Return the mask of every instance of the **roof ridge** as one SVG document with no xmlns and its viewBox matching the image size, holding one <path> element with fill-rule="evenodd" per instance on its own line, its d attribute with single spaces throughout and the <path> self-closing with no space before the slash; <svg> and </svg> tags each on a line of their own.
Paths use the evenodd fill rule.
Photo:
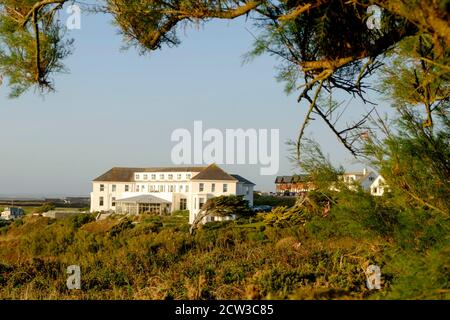
<svg viewBox="0 0 450 320">
<path fill-rule="evenodd" d="M 209 165 L 192 178 L 192 180 L 227 180 L 238 181 L 238 179 L 237 179 L 225 171 L 215 163 L 212 163 Z M 210 171 L 212 170 L 216 170 L 216 172 Z"/>
</svg>

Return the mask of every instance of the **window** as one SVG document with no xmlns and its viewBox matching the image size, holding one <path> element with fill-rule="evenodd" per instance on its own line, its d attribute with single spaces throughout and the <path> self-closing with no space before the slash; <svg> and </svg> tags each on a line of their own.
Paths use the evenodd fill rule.
<svg viewBox="0 0 450 320">
<path fill-rule="evenodd" d="M 186 174 L 186 178 L 187 180 L 191 179 L 191 174 Z"/>
<path fill-rule="evenodd" d="M 172 185 L 170 185 L 169 190 L 169 192 L 174 192 L 174 186 Z"/>
<path fill-rule="evenodd" d="M 99 200 L 99 206 L 104 206 L 104 197 L 100 197 Z"/>
<path fill-rule="evenodd" d="M 116 185 L 112 185 L 112 192 L 116 192 Z"/>
<path fill-rule="evenodd" d="M 199 192 L 203 192 L 204 190 L 204 183 L 200 183 L 199 186 Z"/>
<path fill-rule="evenodd" d="M 146 174 L 144 174 L 143 178 L 144 180 L 148 180 L 148 175 Z"/>
<path fill-rule="evenodd" d="M 164 192 L 164 186 L 163 185 L 159 185 L 159 192 Z"/>
<path fill-rule="evenodd" d="M 187 199 L 182 199 L 184 198 L 180 199 L 180 210 L 186 210 L 187 208 Z"/>
<path fill-rule="evenodd" d="M 246 191 L 246 195 L 249 195 L 250 193 L 250 188 L 248 187 L 245 188 Z"/>
<path fill-rule="evenodd" d="M 151 177 L 152 180 L 156 180 L 156 174 L 152 174 Z"/>
<path fill-rule="evenodd" d="M 145 185 L 142 185 L 141 188 L 141 189 L 143 193 L 145 189 Z"/>
<path fill-rule="evenodd" d="M 139 185 L 137 185 L 136 188 L 136 192 L 139 192 Z"/>
<path fill-rule="evenodd" d="M 199 209 L 203 209 L 202 208 L 205 203 L 205 199 L 201 198 L 199 198 Z"/>
<path fill-rule="evenodd" d="M 163 180 L 164 180 L 164 174 L 160 174 L 160 179 Z"/>
<path fill-rule="evenodd" d="M 177 174 L 177 179 L 180 180 L 182 179 L 182 175 L 181 174 Z"/>
<path fill-rule="evenodd" d="M 211 188 L 211 192 L 215 192 L 215 183 L 212 183 Z"/>
<path fill-rule="evenodd" d="M 125 185 L 125 192 L 129 192 L 129 185 Z"/>
<path fill-rule="evenodd" d="M 114 197 L 112 197 L 112 202 L 111 206 L 114 207 L 116 206 L 116 198 Z"/>
<path fill-rule="evenodd" d="M 139 180 L 140 179 L 140 175 L 139 174 L 135 174 L 135 180 Z"/>
<path fill-rule="evenodd" d="M 186 185 L 185 190 L 187 192 L 189 192 L 189 185 Z"/>
<path fill-rule="evenodd" d="M 100 192 L 103 192 L 105 187 L 104 188 L 104 184 L 100 184 Z"/>
<path fill-rule="evenodd" d="M 180 185 L 179 188 L 179 192 L 182 192 L 183 190 L 183 185 Z"/>
<path fill-rule="evenodd" d="M 223 192 L 228 192 L 228 185 L 227 184 L 223 184 Z"/>
<path fill-rule="evenodd" d="M 173 180 L 173 174 L 169 174 L 168 177 L 169 180 Z"/>
</svg>

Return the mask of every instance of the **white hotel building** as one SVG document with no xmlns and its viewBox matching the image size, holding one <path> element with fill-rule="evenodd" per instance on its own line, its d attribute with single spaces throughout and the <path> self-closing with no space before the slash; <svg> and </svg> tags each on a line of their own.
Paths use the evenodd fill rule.
<svg viewBox="0 0 450 320">
<path fill-rule="evenodd" d="M 91 212 L 111 212 L 135 214 L 146 212 L 156 212 L 162 214 L 168 214 L 177 210 L 189 210 L 189 223 L 193 221 L 196 215 L 208 199 L 223 195 L 243 195 L 251 207 L 253 203 L 253 192 L 254 184 L 241 176 L 227 173 L 214 164 L 204 167 L 173 167 L 151 168 L 113 168 L 93 181 L 93 190 L 91 194 Z"/>
</svg>

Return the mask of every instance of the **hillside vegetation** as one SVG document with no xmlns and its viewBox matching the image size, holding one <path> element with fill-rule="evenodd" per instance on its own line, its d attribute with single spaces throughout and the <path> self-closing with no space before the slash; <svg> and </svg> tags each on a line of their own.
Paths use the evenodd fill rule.
<svg viewBox="0 0 450 320">
<path fill-rule="evenodd" d="M 169 217 L 144 215 L 131 218 L 117 216 L 98 222 L 89 214 L 57 221 L 41 217 L 28 216 L 23 220 L 1 227 L 0 244 L 0 299 L 259 299 L 264 298 L 287 299 L 308 299 L 449 298 L 449 267 L 448 225 L 439 215 L 425 210 L 410 212 L 392 211 L 389 197 L 375 198 L 363 192 L 342 191 L 329 196 L 341 198 L 325 217 L 319 208 L 324 196 L 320 194 L 311 194 L 308 201 L 319 206 L 303 205 L 285 209 L 281 207 L 268 214 L 233 221 L 207 224 L 190 237 L 186 213 L 179 212 Z M 380 265 L 382 272 L 382 290 L 367 290 L 365 270 L 369 264 Z M 68 290 L 66 268 L 70 265 L 79 265 L 81 269 L 82 290 Z"/>
</svg>

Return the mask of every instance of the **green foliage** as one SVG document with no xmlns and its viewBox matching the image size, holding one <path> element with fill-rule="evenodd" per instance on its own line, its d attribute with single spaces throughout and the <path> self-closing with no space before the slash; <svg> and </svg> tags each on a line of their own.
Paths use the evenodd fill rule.
<svg viewBox="0 0 450 320">
<path fill-rule="evenodd" d="M 271 212 L 264 215 L 264 223 L 269 226 L 282 228 L 285 227 L 290 227 L 295 225 L 299 225 L 305 223 L 305 219 L 303 215 L 304 212 L 302 207 L 294 206 L 290 208 L 284 207 L 278 207 L 274 208 Z"/>
<path fill-rule="evenodd" d="M 119 235 L 125 231 L 130 229 L 134 228 L 134 225 L 132 221 L 128 219 L 125 219 L 113 226 L 109 232 L 110 237 L 115 237 Z"/>
<path fill-rule="evenodd" d="M 253 215 L 253 211 L 249 208 L 248 201 L 243 199 L 243 196 L 236 196 L 233 195 L 229 196 L 221 196 L 212 198 L 207 201 L 202 209 L 204 211 L 210 216 L 217 216 L 222 217 L 229 216 L 234 214 L 238 216 L 249 216 Z"/>
<path fill-rule="evenodd" d="M 40 207 L 36 209 L 36 213 L 43 213 L 54 210 L 55 209 L 55 205 L 50 203 L 45 203 L 47 204 L 44 204 Z"/>
<path fill-rule="evenodd" d="M 36 3 L 36 1 L 20 1 L 19 6 L 15 1 L 13 5 L 8 1 L 0 1 L 0 73 L 7 79 L 12 90 L 9 97 L 18 97 L 30 88 L 36 85 L 42 92 L 54 90 L 50 77 L 52 73 L 66 71 L 61 61 L 71 53 L 73 40 L 63 40 L 63 27 L 54 17 L 54 11 L 50 6 L 42 8 L 37 14 L 37 23 L 33 22 L 30 14 L 28 21 L 24 19 Z"/>
<path fill-rule="evenodd" d="M 314 273 L 310 273 L 304 272 L 298 269 L 293 269 L 291 268 L 287 270 L 279 266 L 275 266 L 275 267 L 262 273 L 258 278 L 257 281 L 258 286 L 261 288 L 260 291 L 263 296 L 270 294 L 277 296 L 285 297 L 287 293 L 292 292 L 295 287 L 303 286 L 309 283 L 314 283 L 316 279 L 316 275 Z"/>
<path fill-rule="evenodd" d="M 24 223 L 22 219 L 17 219 L 13 221 L 12 225 L 15 227 L 19 227 L 23 225 Z"/>
<path fill-rule="evenodd" d="M 8 231 L 9 227 L 9 226 L 11 223 L 11 221 L 4 220 L 0 220 L 0 235 L 3 234 L 4 234 Z"/>
<path fill-rule="evenodd" d="M 282 196 L 284 197 L 276 196 L 272 196 L 260 195 L 255 193 L 253 202 L 254 206 L 267 205 L 273 206 L 274 207 L 281 206 L 285 206 L 290 207 L 294 205 L 296 200 L 296 197 L 292 197 Z"/>
<path fill-rule="evenodd" d="M 85 224 L 86 224 L 95 220 L 95 215 L 93 214 L 81 214 L 71 217 L 70 219 L 73 224 L 74 228 L 79 228 Z"/>
</svg>

